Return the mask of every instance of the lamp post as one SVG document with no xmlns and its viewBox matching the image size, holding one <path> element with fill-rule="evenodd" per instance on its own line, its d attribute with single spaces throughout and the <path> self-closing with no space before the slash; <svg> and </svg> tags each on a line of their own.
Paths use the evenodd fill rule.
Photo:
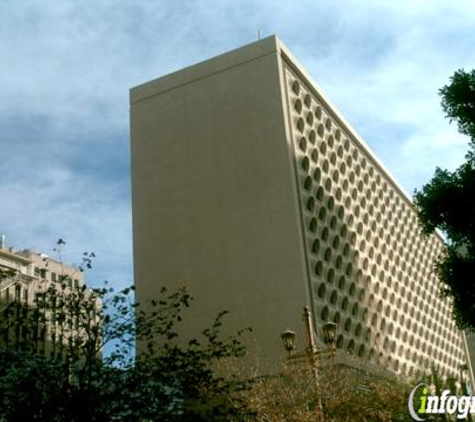
<svg viewBox="0 0 475 422">
<path fill-rule="evenodd" d="M 325 343 L 333 347 L 335 343 L 336 335 L 337 324 L 333 322 L 329 321 L 323 325 L 323 327 L 324 339 Z"/>
<path fill-rule="evenodd" d="M 288 353 L 288 356 L 290 359 L 292 350 L 295 348 L 295 339 L 296 335 L 295 332 L 294 332 L 290 330 L 286 330 L 285 332 L 281 334 L 281 338 L 285 349 Z"/>
<path fill-rule="evenodd" d="M 337 324 L 333 322 L 327 321 L 323 326 L 324 342 L 330 347 L 332 359 L 333 363 L 335 363 L 335 356 L 336 352 L 335 347 L 336 338 Z"/>
<path fill-rule="evenodd" d="M 466 381 L 465 383 L 465 372 L 468 371 L 468 365 L 466 364 L 461 364 L 459 365 L 460 377 L 461 390 L 462 395 L 467 396 L 468 394 Z M 470 411 L 467 416 L 467 420 L 471 422 L 473 420 L 471 416 Z"/>
<path fill-rule="evenodd" d="M 460 377 L 460 381 L 462 393 L 463 395 L 467 395 L 467 386 L 465 382 L 465 371 L 469 370 L 468 369 L 468 365 L 466 364 L 461 364 L 459 365 Z"/>
<path fill-rule="evenodd" d="M 313 333 L 314 333 L 311 315 L 310 311 L 308 307 L 304 307 L 303 318 L 306 330 L 307 342 L 306 352 L 315 382 L 316 406 L 316 410 L 319 416 L 323 416 L 321 397 L 319 385 L 319 381 L 317 361 L 317 356 L 319 352 L 316 347 Z M 335 359 L 335 344 L 337 324 L 331 322 L 327 322 L 322 326 L 325 344 L 331 348 L 333 362 Z M 295 344 L 296 332 L 287 329 L 281 336 L 284 347 L 288 354 L 288 359 L 292 359 L 292 352 L 295 348 Z M 303 356 L 301 353 L 294 356 L 294 358 Z"/>
</svg>

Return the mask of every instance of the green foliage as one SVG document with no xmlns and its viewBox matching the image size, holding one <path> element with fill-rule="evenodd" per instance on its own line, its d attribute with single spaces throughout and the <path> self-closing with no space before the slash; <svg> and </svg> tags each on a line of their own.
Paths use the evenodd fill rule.
<svg viewBox="0 0 475 422">
<path fill-rule="evenodd" d="M 21 421 L 81 422 L 86 421 L 222 421 L 241 420 L 250 413 L 241 393 L 249 388 L 249 383 L 234 377 L 222 377 L 214 368 L 219 361 L 244 355 L 245 351 L 239 339 L 241 332 L 234 336 L 222 338 L 220 331 L 225 312 L 221 313 L 203 333 L 195 339 L 185 342 L 178 336 L 182 310 L 190 305 L 192 299 L 184 288 L 170 294 L 163 288 L 158 298 L 145 304 L 133 303 L 133 287 L 116 292 L 107 286 L 89 291 L 84 288 L 74 289 L 68 288 L 68 276 L 63 276 L 57 284 L 49 283 L 39 292 L 33 305 L 28 306 L 15 300 L 0 305 L 0 393 L 0 422 Z M 90 267 L 93 255 L 84 255 L 84 268 Z M 106 344 L 113 351 L 103 359 L 101 353 Z M 137 356 L 132 352 L 137 344 Z"/>
<path fill-rule="evenodd" d="M 450 121 L 457 121 L 459 132 L 470 137 L 473 141 L 475 138 L 475 69 L 468 73 L 462 69 L 455 72 L 451 79 L 451 83 L 443 87 L 439 92 L 442 98 L 442 107 Z"/>
<path fill-rule="evenodd" d="M 458 326 L 462 328 L 475 328 L 475 291 L 473 282 L 475 271 L 475 71 L 468 73 L 459 69 L 451 79 L 451 83 L 440 90 L 443 108 L 448 118 L 457 123 L 460 132 L 470 137 L 470 146 L 464 163 L 453 172 L 437 168 L 431 181 L 423 186 L 422 190 L 415 192 L 414 200 L 424 232 L 428 235 L 437 228 L 443 231 L 448 240 L 447 251 L 437 261 L 436 270 L 443 286 L 441 290 L 442 295 L 454 298 L 453 314 Z"/>
</svg>

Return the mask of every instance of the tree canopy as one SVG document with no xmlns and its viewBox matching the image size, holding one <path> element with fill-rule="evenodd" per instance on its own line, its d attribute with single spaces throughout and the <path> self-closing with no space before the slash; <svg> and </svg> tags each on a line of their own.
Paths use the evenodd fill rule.
<svg viewBox="0 0 475 422">
<path fill-rule="evenodd" d="M 439 228 L 447 238 L 446 252 L 437 259 L 436 271 L 442 284 L 441 295 L 453 298 L 453 315 L 459 328 L 475 328 L 475 70 L 468 72 L 458 69 L 451 78 L 449 83 L 439 91 L 442 107 L 448 119 L 458 125 L 459 132 L 469 137 L 469 147 L 465 161 L 454 172 L 437 167 L 434 176 L 420 191 L 416 191 L 414 198 L 419 217 L 425 233 L 428 234 Z"/>
<path fill-rule="evenodd" d="M 221 376 L 214 368 L 219 361 L 244 355 L 245 349 L 239 339 L 240 334 L 223 336 L 220 329 L 226 312 L 221 312 L 206 330 L 187 342 L 178 335 L 183 309 L 189 306 L 192 299 L 184 288 L 172 293 L 163 288 L 155 300 L 140 304 L 133 302 L 133 288 L 127 288 L 117 292 L 106 286 L 89 291 L 84 286 L 69 289 L 68 276 L 64 276 L 56 283 L 45 284 L 45 288 L 37 290 L 33 304 L 16 297 L 0 300 L 0 422 L 21 421 L 67 422 L 100 421 L 201 421 L 216 420 L 223 421 L 240 420 L 251 414 L 243 396 L 250 382 L 231 376 Z M 103 358 L 101 352 L 106 344 L 112 352 Z M 3 272 L 0 276 L 0 282 L 7 277 L 14 278 L 14 274 Z M 89 268 L 92 255 L 85 254 L 85 267 Z"/>
</svg>

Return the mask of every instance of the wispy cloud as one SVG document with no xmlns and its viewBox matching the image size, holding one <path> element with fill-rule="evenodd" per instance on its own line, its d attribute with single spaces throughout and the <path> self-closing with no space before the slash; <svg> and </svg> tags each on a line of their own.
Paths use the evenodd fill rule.
<svg viewBox="0 0 475 422">
<path fill-rule="evenodd" d="M 276 33 L 296 55 L 328 95 L 406 189 L 409 193 L 428 179 L 436 165 L 453 168 L 463 159 L 466 142 L 444 118 L 439 106 L 438 90 L 456 68 L 475 68 L 474 50 L 475 4 L 470 0 L 448 1 L 417 0 L 394 2 L 344 0 L 340 2 L 310 0 L 293 2 L 259 1 L 160 1 L 144 0 L 139 2 L 26 0 L 0 2 L 0 174 L 1 228 L 17 246 L 33 246 L 40 250 L 49 250 L 57 237 L 66 237 L 70 245 L 68 259 L 74 261 L 82 250 L 95 250 L 99 256 L 95 279 L 109 278 L 119 284 L 130 283 L 132 276 L 131 223 L 129 169 L 128 89 L 135 85 L 255 40 L 259 29 L 263 36 Z"/>
</svg>

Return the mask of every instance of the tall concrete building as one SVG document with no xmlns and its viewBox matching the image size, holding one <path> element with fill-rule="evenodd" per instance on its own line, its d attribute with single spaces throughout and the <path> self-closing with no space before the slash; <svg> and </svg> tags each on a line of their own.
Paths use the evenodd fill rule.
<svg viewBox="0 0 475 422">
<path fill-rule="evenodd" d="M 279 335 L 288 327 L 296 331 L 303 349 L 305 336 L 301 315 L 304 304 L 311 308 L 318 339 L 322 342 L 322 323 L 330 319 L 339 325 L 336 347 L 403 375 L 436 367 L 446 376 L 458 376 L 459 366 L 467 362 L 463 336 L 451 318 L 450 303 L 438 297 L 438 282 L 433 272 L 434 259 L 443 251 L 443 240 L 437 235 L 422 237 L 412 202 L 285 46 L 274 36 L 133 88 L 130 93 L 131 111 L 133 208 L 135 275 L 138 301 L 156 297 L 161 286 L 186 286 L 195 298 L 182 326 L 185 336 L 195 336 L 223 308 L 231 312 L 224 328 L 229 331 L 251 325 L 260 362 L 265 366 L 280 361 L 284 355 Z"/>
</svg>

